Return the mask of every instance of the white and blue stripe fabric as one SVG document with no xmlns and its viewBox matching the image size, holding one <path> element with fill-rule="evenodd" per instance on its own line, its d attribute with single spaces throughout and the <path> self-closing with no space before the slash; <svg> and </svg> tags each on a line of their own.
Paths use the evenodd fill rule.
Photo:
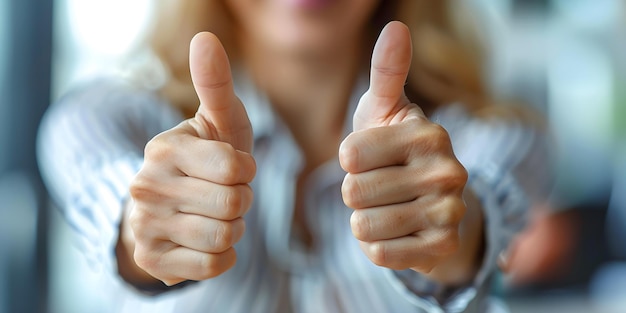
<svg viewBox="0 0 626 313">
<path fill-rule="evenodd" d="M 349 219 L 352 211 L 342 201 L 340 187 L 345 174 L 336 159 L 319 167 L 308 178 L 305 199 L 306 220 L 316 242 L 312 249 L 304 249 L 291 231 L 296 182 L 302 163 L 301 153 L 286 127 L 273 111 L 266 98 L 247 79 L 239 77 L 235 82 L 236 92 L 246 106 L 253 128 L 255 141 L 254 151 L 258 172 L 252 184 L 256 200 L 245 218 L 247 231 L 236 247 L 239 261 L 232 269 L 220 276 L 156 295 L 146 295 L 126 283 L 117 275 L 115 249 L 118 229 L 130 181 L 141 166 L 144 146 L 153 136 L 178 124 L 184 117 L 156 92 L 105 79 L 87 84 L 69 93 L 52 105 L 41 125 L 38 146 L 41 171 L 50 193 L 75 233 L 79 247 L 95 270 L 103 272 L 102 286 L 86 286 L 111 294 L 117 312 L 356 312 L 458 312 L 465 311 L 494 312 L 485 296 L 491 274 L 496 270 L 495 260 L 514 234 L 523 226 L 529 206 L 543 198 L 548 191 L 538 187 L 548 180 L 546 140 L 540 133 L 518 122 L 473 118 L 461 105 L 451 105 L 438 109 L 431 118 L 449 131 L 455 153 L 470 175 L 469 186 L 480 199 L 485 213 L 485 258 L 479 273 L 471 285 L 454 289 L 439 286 L 413 271 L 394 271 L 376 266 L 363 254 L 350 229 Z M 355 88 L 345 125 L 345 136 L 352 130 L 352 115 L 360 96 L 368 86 L 365 75 Z"/>
</svg>

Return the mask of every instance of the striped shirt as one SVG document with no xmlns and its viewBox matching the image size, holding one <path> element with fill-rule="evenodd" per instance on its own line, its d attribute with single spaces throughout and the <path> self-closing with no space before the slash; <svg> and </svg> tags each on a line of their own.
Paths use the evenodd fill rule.
<svg viewBox="0 0 626 313">
<path fill-rule="evenodd" d="M 239 260 L 233 268 L 220 276 L 156 295 L 146 295 L 124 282 L 117 274 L 114 250 L 124 202 L 128 197 L 129 183 L 142 165 L 144 146 L 153 136 L 178 124 L 182 119 L 181 113 L 153 92 L 106 80 L 88 84 L 66 95 L 51 107 L 41 125 L 38 152 L 43 176 L 51 195 L 76 235 L 78 246 L 94 269 L 103 273 L 102 286 L 86 286 L 111 293 L 114 312 L 428 312 L 489 311 L 486 293 L 497 255 L 505 248 L 511 238 L 523 225 L 528 207 L 546 195 L 547 167 L 545 138 L 524 124 L 512 121 L 480 120 L 471 116 L 461 105 L 450 105 L 437 110 L 430 118 L 449 132 L 456 156 L 471 174 L 468 185 L 481 200 L 485 218 L 486 250 L 481 270 L 470 285 L 454 289 L 441 286 L 410 270 L 396 271 L 376 266 L 362 252 L 350 229 L 350 209 L 343 204 L 340 189 L 344 174 L 336 158 L 317 168 L 308 178 L 304 206 L 306 220 L 316 243 L 313 249 L 304 249 L 291 229 L 298 174 L 303 165 L 301 152 L 286 126 L 274 112 L 265 97 L 250 83 L 243 79 L 235 82 L 236 92 L 246 106 L 254 132 L 254 154 L 258 170 L 252 185 L 256 199 L 246 217 L 246 233 L 236 245 Z M 352 130 L 352 115 L 360 96 L 368 85 L 365 77 L 356 87 L 345 123 L 345 136 Z"/>
</svg>

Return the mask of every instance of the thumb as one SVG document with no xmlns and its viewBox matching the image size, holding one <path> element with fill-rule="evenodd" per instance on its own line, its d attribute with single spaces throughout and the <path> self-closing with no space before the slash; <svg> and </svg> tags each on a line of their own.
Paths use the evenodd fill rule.
<svg viewBox="0 0 626 313">
<path fill-rule="evenodd" d="M 190 46 L 190 68 L 193 84 L 201 104 L 194 119 L 196 123 L 191 123 L 202 138 L 222 141 L 230 143 L 235 148 L 249 153 L 252 148 L 252 129 L 245 108 L 239 99 L 235 96 L 230 66 L 227 55 L 219 39 L 210 32 L 202 32 L 193 37 Z"/>
<path fill-rule="evenodd" d="M 354 116 L 354 131 L 362 129 L 386 125 L 395 120 L 397 116 L 409 102 L 404 93 L 404 88 L 411 62 L 412 52 L 412 47 L 410 33 L 408 27 L 402 23 L 397 21 L 388 23 L 382 31 L 373 49 L 370 76 L 370 87 L 360 100 Z"/>
</svg>

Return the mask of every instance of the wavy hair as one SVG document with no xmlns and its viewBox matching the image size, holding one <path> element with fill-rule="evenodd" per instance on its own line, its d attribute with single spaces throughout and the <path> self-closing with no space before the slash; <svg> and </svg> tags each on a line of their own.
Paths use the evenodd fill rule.
<svg viewBox="0 0 626 313">
<path fill-rule="evenodd" d="M 384 25 L 390 20 L 399 20 L 408 25 L 411 31 L 414 55 L 406 89 L 408 98 L 429 110 L 446 103 L 460 102 L 473 109 L 484 107 L 487 102 L 483 65 L 484 47 L 476 18 L 458 1 L 436 0 L 383 0 L 380 4 L 368 25 L 372 45 Z M 237 30 L 237 25 L 222 0 L 155 0 L 155 9 L 152 23 L 142 43 L 159 61 L 162 71 L 162 80 L 156 86 L 174 105 L 185 108 L 198 103 L 191 82 L 188 63 L 189 42 L 197 32 L 208 31 L 215 33 L 223 43 L 232 62 L 236 62 L 239 54 L 234 34 Z M 370 60 L 367 55 L 363 60 Z M 371 54 L 371 50 L 365 52 Z"/>
</svg>

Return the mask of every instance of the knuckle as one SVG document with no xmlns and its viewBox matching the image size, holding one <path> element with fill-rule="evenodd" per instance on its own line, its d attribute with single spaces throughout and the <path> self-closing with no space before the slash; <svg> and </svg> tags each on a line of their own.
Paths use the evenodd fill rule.
<svg viewBox="0 0 626 313">
<path fill-rule="evenodd" d="M 447 160 L 439 163 L 436 170 L 432 172 L 430 179 L 430 184 L 437 187 L 438 189 L 446 191 L 462 191 L 468 179 L 468 174 L 465 168 L 456 160 Z"/>
<path fill-rule="evenodd" d="M 370 221 L 362 212 L 358 211 L 354 211 L 350 218 L 351 229 L 355 238 L 361 241 L 367 241 L 371 239 L 370 235 L 372 226 Z"/>
<path fill-rule="evenodd" d="M 222 250 L 226 250 L 231 247 L 235 245 L 241 238 L 245 230 L 245 221 L 240 218 L 229 222 L 225 222 L 226 226 L 227 232 L 224 242 L 225 245 Z"/>
<path fill-rule="evenodd" d="M 238 217 L 240 217 L 246 214 L 252 205 L 253 203 L 254 197 L 254 193 L 252 189 L 249 185 L 245 184 L 246 185 L 240 185 L 239 187 L 242 203 Z"/>
<path fill-rule="evenodd" d="M 467 169 L 457 160 L 455 163 L 456 167 L 456 171 L 458 176 L 459 181 L 462 182 L 462 185 L 465 185 L 467 182 L 469 178 L 469 173 Z"/>
<path fill-rule="evenodd" d="M 199 255 L 198 264 L 199 268 L 197 272 L 198 280 L 210 279 L 219 275 L 223 273 L 231 267 L 234 263 L 234 258 L 228 259 L 229 253 L 219 254 L 211 254 L 203 253 Z"/>
<path fill-rule="evenodd" d="M 229 188 L 222 192 L 223 201 L 223 206 L 222 211 L 226 219 L 230 220 L 235 219 L 241 216 L 243 203 L 242 195 L 233 188 Z"/>
<path fill-rule="evenodd" d="M 137 203 L 144 203 L 161 204 L 173 199 L 180 197 L 181 192 L 181 188 L 177 185 L 175 180 L 163 179 L 163 174 L 158 172 L 163 170 L 161 166 L 160 168 L 147 169 L 144 166 L 131 181 L 128 189 L 130 197 Z"/>
<path fill-rule="evenodd" d="M 453 225 L 456 227 L 460 224 L 465 216 L 467 209 L 464 202 L 461 198 L 456 198 L 455 196 L 454 200 L 454 204 L 452 206 L 451 221 L 451 225 Z"/>
<path fill-rule="evenodd" d="M 448 179 L 447 180 L 449 185 L 454 188 L 461 188 L 465 185 L 467 181 L 469 176 L 467 171 L 458 161 L 454 160 L 449 163 L 447 171 L 448 175 Z"/>
<path fill-rule="evenodd" d="M 368 245 L 368 256 L 373 263 L 379 266 L 385 267 L 389 267 L 389 258 L 388 251 L 382 243 L 378 242 L 373 242 Z"/>
<path fill-rule="evenodd" d="M 138 201 L 149 199 L 153 196 L 154 192 L 151 187 L 151 183 L 147 176 L 143 174 L 143 171 L 140 171 L 131 182 L 129 189 L 130 196 L 135 200 Z"/>
<path fill-rule="evenodd" d="M 136 240 L 140 241 L 144 239 L 150 233 L 149 230 L 155 218 L 149 211 L 140 206 L 136 206 L 132 211 L 128 218 L 129 218 L 128 222 L 132 230 Z"/>
<path fill-rule="evenodd" d="M 354 176 L 348 173 L 345 177 L 341 187 L 342 195 L 343 200 L 346 205 L 351 208 L 360 208 L 362 197 L 362 192 L 360 184 Z"/>
<path fill-rule="evenodd" d="M 197 274 L 198 272 L 198 280 L 208 279 L 216 276 L 221 273 L 216 261 L 215 260 L 215 255 L 203 253 L 199 255 L 198 264 L 199 268 Z"/>
<path fill-rule="evenodd" d="M 339 152 L 339 158 L 340 164 L 343 169 L 348 172 L 354 172 L 358 169 L 359 155 L 359 151 L 358 147 L 354 143 L 355 139 L 354 138 L 354 133 L 351 133 L 342 143 Z"/>
<path fill-rule="evenodd" d="M 435 123 L 431 123 L 430 132 L 430 136 L 437 142 L 448 144 L 450 143 L 450 138 L 449 134 L 445 128 L 439 124 Z"/>
<path fill-rule="evenodd" d="M 414 147 L 426 152 L 430 154 L 439 154 L 439 153 L 451 151 L 451 143 L 449 135 L 447 131 L 441 125 L 434 123 L 429 123 L 427 127 L 423 128 L 425 130 L 420 134 L 415 135 L 420 137 L 414 141 Z"/>
<path fill-rule="evenodd" d="M 133 232 L 137 233 L 137 232 L 141 231 L 145 224 L 145 220 L 141 213 L 138 212 L 138 207 L 137 207 L 129 214 L 128 219 L 128 223 L 133 231 Z"/>
<path fill-rule="evenodd" d="M 240 166 L 236 160 L 237 160 L 236 150 L 230 145 L 222 142 L 222 155 L 220 159 L 217 163 L 220 175 L 223 179 L 223 183 L 227 185 L 233 185 L 237 183 L 240 177 Z"/>
<path fill-rule="evenodd" d="M 180 145 L 180 140 L 177 136 L 169 135 L 166 131 L 156 136 L 146 144 L 144 151 L 145 159 L 148 162 L 158 162 L 158 163 L 171 160 L 175 157 L 177 149 L 174 148 Z"/>
<path fill-rule="evenodd" d="M 134 255 L 133 253 L 133 258 L 137 266 L 144 270 L 152 275 L 158 272 L 159 263 L 158 259 L 153 256 L 144 249 L 143 249 L 138 245 L 135 250 Z"/>
<path fill-rule="evenodd" d="M 449 206 L 447 210 L 445 210 L 445 221 L 444 219 L 445 225 L 452 226 L 456 228 L 460 223 L 465 215 L 466 208 L 461 198 L 450 196 L 448 201 L 450 202 Z"/>
<path fill-rule="evenodd" d="M 443 200 L 441 205 L 432 208 L 426 215 L 429 221 L 438 227 L 452 227 L 456 228 L 464 217 L 466 209 L 461 199 L 453 196 L 449 196 Z"/>
<path fill-rule="evenodd" d="M 213 230 L 213 236 L 212 240 L 216 249 L 225 249 L 233 245 L 234 238 L 233 231 L 231 223 L 225 222 L 218 222 Z"/>
<path fill-rule="evenodd" d="M 164 176 L 162 172 L 163 168 L 162 167 L 148 170 L 146 168 L 142 168 L 136 176 L 131 181 L 128 189 L 130 197 L 137 203 L 143 203 L 162 204 L 174 199 L 181 197 L 182 188 L 177 184 L 178 180 L 172 180 L 168 177 Z"/>
</svg>

